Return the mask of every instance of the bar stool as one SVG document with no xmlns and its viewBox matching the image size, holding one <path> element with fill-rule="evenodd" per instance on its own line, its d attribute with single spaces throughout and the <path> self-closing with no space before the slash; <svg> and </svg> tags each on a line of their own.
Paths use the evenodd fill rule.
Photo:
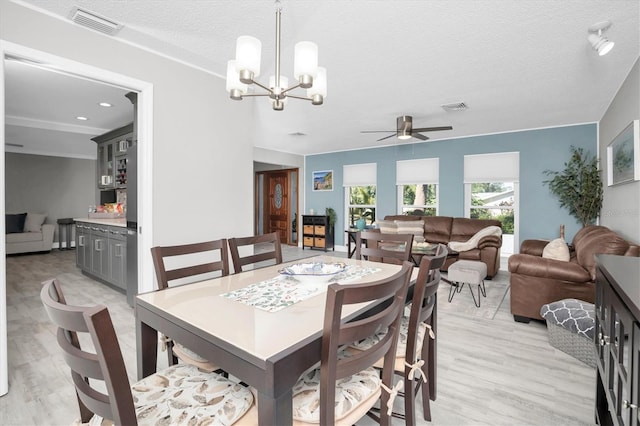
<svg viewBox="0 0 640 426">
<path fill-rule="evenodd" d="M 61 218 L 57 220 L 58 228 L 58 234 L 59 250 L 67 250 L 72 249 L 71 245 L 72 233 L 72 228 L 75 221 L 71 218 Z M 63 248 L 63 235 L 65 235 L 66 244 L 65 248 Z M 65 230 L 65 234 L 63 234 L 63 229 Z"/>
</svg>

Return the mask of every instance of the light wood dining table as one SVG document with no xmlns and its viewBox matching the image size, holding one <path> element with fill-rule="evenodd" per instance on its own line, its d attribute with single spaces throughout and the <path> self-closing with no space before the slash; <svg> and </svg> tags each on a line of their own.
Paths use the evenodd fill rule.
<svg viewBox="0 0 640 426">
<path fill-rule="evenodd" d="M 138 379 L 143 378 L 155 372 L 157 367 L 158 333 L 169 336 L 214 363 L 234 377 L 255 388 L 257 394 L 259 425 L 286 425 L 292 423 L 292 389 L 302 373 L 320 361 L 322 332 L 325 311 L 326 285 L 318 294 L 274 312 L 270 312 L 221 295 L 277 277 L 280 269 L 289 264 L 317 261 L 343 263 L 378 270 L 365 276 L 346 281 L 347 284 L 369 282 L 389 277 L 401 268 L 397 265 L 323 256 L 318 256 L 213 279 L 138 295 L 135 300 Z M 375 307 L 375 303 L 358 305 L 344 309 L 343 318 L 349 320 Z M 305 283 L 299 285 L 316 285 Z"/>
</svg>

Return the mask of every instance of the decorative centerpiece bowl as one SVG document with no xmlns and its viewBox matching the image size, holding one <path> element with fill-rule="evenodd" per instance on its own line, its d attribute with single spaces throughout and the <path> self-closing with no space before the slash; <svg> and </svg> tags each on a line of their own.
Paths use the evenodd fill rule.
<svg viewBox="0 0 640 426">
<path fill-rule="evenodd" d="M 339 273 L 344 271 L 346 267 L 346 263 L 338 262 L 327 263 L 323 262 L 305 262 L 290 265 L 279 270 L 280 274 L 292 277 L 302 283 L 316 284 L 328 282 Z"/>
</svg>

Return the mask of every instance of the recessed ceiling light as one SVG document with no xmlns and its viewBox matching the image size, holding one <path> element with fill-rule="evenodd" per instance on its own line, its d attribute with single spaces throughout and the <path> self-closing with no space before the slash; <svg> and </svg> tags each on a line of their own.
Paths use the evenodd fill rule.
<svg viewBox="0 0 640 426">
<path fill-rule="evenodd" d="M 76 119 L 82 121 L 87 121 L 88 119 L 87 117 L 81 116 L 77 116 Z"/>
<path fill-rule="evenodd" d="M 101 102 L 100 101 L 99 106 L 106 107 L 111 107 L 114 106 L 110 103 L 106 102 Z"/>
</svg>

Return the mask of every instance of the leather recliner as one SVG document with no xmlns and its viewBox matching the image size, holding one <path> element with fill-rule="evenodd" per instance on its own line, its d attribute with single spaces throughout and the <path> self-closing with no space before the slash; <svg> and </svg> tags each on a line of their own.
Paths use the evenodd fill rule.
<svg viewBox="0 0 640 426">
<path fill-rule="evenodd" d="M 549 240 L 525 240 L 521 245 L 520 253 L 512 255 L 509 259 L 511 312 L 515 321 L 528 323 L 532 319 L 542 320 L 540 309 L 545 304 L 568 298 L 574 298 L 592 303 L 595 301 L 595 254 L 605 254 L 639 256 L 640 247 L 626 241 L 613 231 L 603 226 L 590 225 L 583 228 L 576 234 L 570 247 L 570 261 L 564 261 L 542 257 L 543 250 Z"/>
</svg>

